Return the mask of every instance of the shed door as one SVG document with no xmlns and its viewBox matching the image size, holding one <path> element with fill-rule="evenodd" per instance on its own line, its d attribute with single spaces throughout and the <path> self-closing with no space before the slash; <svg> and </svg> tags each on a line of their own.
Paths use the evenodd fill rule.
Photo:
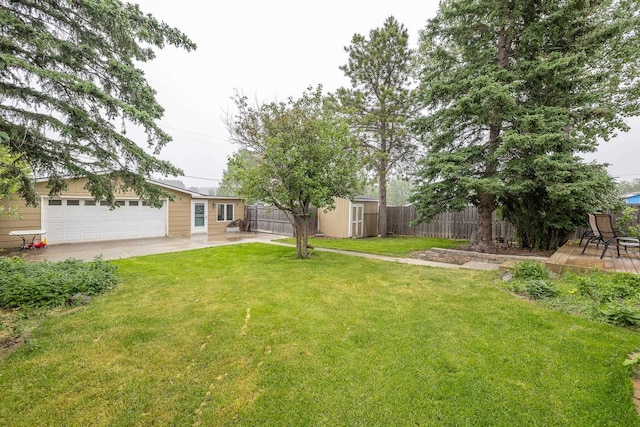
<svg viewBox="0 0 640 427">
<path fill-rule="evenodd" d="M 364 236 L 364 204 L 352 204 L 351 207 L 350 217 L 351 217 L 350 233 L 350 237 L 360 238 Z"/>
</svg>

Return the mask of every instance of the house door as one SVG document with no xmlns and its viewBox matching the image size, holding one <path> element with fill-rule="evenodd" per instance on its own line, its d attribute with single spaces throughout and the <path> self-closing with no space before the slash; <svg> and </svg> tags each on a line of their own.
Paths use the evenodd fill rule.
<svg viewBox="0 0 640 427">
<path fill-rule="evenodd" d="M 208 207 L 206 202 L 196 201 L 192 201 L 192 224 L 191 230 L 192 234 L 195 233 L 208 233 L 208 228 L 207 226 L 208 222 Z"/>
<path fill-rule="evenodd" d="M 355 238 L 364 237 L 364 204 L 352 204 L 350 216 L 351 216 L 351 222 L 350 237 Z"/>
</svg>

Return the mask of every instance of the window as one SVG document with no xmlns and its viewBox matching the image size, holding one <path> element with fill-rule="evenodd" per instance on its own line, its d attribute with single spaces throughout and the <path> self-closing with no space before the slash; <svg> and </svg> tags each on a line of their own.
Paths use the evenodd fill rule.
<svg viewBox="0 0 640 427">
<path fill-rule="evenodd" d="M 48 203 L 49 206 L 62 206 L 62 200 L 49 200 Z"/>
<path fill-rule="evenodd" d="M 142 206 L 150 206 L 149 202 L 145 201 L 142 201 Z"/>
<path fill-rule="evenodd" d="M 218 203 L 217 206 L 217 221 L 233 221 L 234 217 L 234 204 L 228 204 Z"/>
<path fill-rule="evenodd" d="M 115 200 L 115 205 L 118 206 L 125 206 L 125 204 L 126 202 L 121 200 L 117 200 L 116 202 Z"/>
<path fill-rule="evenodd" d="M 95 206 L 96 204 L 97 203 L 93 200 L 85 200 L 84 203 L 85 206 Z"/>
<path fill-rule="evenodd" d="M 66 203 L 67 206 L 80 206 L 80 201 L 78 200 L 67 200 Z"/>
<path fill-rule="evenodd" d="M 108 202 L 103 200 L 104 201 L 100 201 L 100 206 L 109 206 Z"/>
<path fill-rule="evenodd" d="M 139 202 L 137 201 L 129 201 L 129 206 L 138 206 L 139 204 Z"/>
</svg>

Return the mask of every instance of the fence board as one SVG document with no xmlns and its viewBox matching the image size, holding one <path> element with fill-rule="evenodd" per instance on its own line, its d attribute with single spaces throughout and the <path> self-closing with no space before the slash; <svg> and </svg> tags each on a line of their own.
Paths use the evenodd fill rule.
<svg viewBox="0 0 640 427">
<path fill-rule="evenodd" d="M 430 221 L 414 226 L 410 223 L 416 219 L 415 207 L 411 206 L 390 206 L 388 209 L 388 229 L 392 234 L 457 239 L 471 239 L 472 233 L 477 230 L 478 218 L 477 208 L 473 206 L 467 207 L 461 211 L 457 212 L 446 212 L 438 214 Z M 507 241 L 513 240 L 514 229 L 512 225 L 506 221 L 497 219 L 494 213 L 493 220 L 493 237 L 503 239 Z"/>
<path fill-rule="evenodd" d="M 287 213 L 271 206 L 251 205 L 247 207 L 247 215 L 251 231 L 261 232 L 289 236 L 294 236 L 294 229 L 289 218 Z M 314 235 L 317 230 L 317 208 L 311 208 L 311 221 L 308 222 L 308 231 L 310 235 Z"/>
<path fill-rule="evenodd" d="M 478 218 L 477 207 L 469 206 L 458 212 L 446 212 L 436 215 L 431 221 L 414 226 L 410 223 L 416 219 L 415 206 L 388 206 L 387 211 L 387 224 L 389 232 L 398 235 L 432 237 L 470 240 L 473 233 L 477 230 Z M 282 235 L 293 236 L 293 228 L 285 212 L 269 206 L 252 205 L 247 207 L 247 215 L 250 222 L 250 230 Z M 505 242 L 513 242 L 515 238 L 515 230 L 512 224 L 505 220 L 499 220 L 494 212 L 492 222 L 492 233 L 494 239 L 500 239 Z M 574 233 L 569 236 L 570 239 L 578 239 L 586 229 L 579 226 Z M 640 225 L 640 205 L 633 205 L 636 209 L 635 218 L 632 225 Z M 317 233 L 317 220 L 309 222 L 309 235 Z M 317 208 L 312 211 L 312 218 L 317 218 Z M 618 218 L 620 214 L 612 214 L 614 221 Z"/>
</svg>

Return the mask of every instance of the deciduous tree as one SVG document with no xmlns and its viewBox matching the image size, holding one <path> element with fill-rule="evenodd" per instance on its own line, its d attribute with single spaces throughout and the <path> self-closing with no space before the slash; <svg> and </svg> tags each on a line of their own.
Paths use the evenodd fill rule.
<svg viewBox="0 0 640 427">
<path fill-rule="evenodd" d="M 314 206 L 320 209 L 331 209 L 335 207 L 334 199 L 338 197 L 350 198 L 356 195 L 359 187 L 359 172 L 362 166 L 360 162 L 355 141 L 346 122 L 335 114 L 335 103 L 329 98 L 323 97 L 321 87 L 314 90 L 310 89 L 299 99 L 290 98 L 285 102 L 272 102 L 253 107 L 249 105 L 246 97 L 237 95 L 234 99 L 238 112 L 226 121 L 232 140 L 251 152 L 257 162 L 252 165 L 241 156 L 232 157 L 227 170 L 233 172 L 233 180 L 241 183 L 239 193 L 247 199 L 260 200 L 287 212 L 295 231 L 298 258 L 307 258 L 308 223 L 318 221 L 310 216 L 310 208 Z"/>
<path fill-rule="evenodd" d="M 414 116 L 415 109 L 413 83 L 411 71 L 413 52 L 408 45 L 408 34 L 406 28 L 393 17 L 389 17 L 382 27 L 370 31 L 369 38 L 359 34 L 354 35 L 350 46 L 344 48 L 349 55 L 348 63 L 340 68 L 351 81 L 351 88 L 342 88 L 337 91 L 344 112 L 349 117 L 352 128 L 362 144 L 367 160 L 367 166 L 376 176 L 378 187 L 379 210 L 378 223 L 378 234 L 385 238 L 387 234 L 387 184 L 389 176 L 407 162 L 412 162 L 416 149 L 416 144 L 409 130 L 408 123 Z"/>
<path fill-rule="evenodd" d="M 7 153 L 26 163 L 37 177 L 49 177 L 50 194 L 58 194 L 64 187 L 63 177 L 88 177 L 87 189 L 96 197 L 114 202 L 114 191 L 132 189 L 157 206 L 167 194 L 144 179 L 154 173 L 165 175 L 181 175 L 180 171 L 168 162 L 159 160 L 156 155 L 171 138 L 155 123 L 163 114 L 163 109 L 155 99 L 155 92 L 148 84 L 138 64 L 155 58 L 155 49 L 170 44 L 190 51 L 196 47 L 182 32 L 142 12 L 138 6 L 115 0 L 90 1 L 86 0 L 63 1 L 55 0 L 0 0 L 0 19 L 2 26 L 0 37 L 0 143 Z M 32 177 L 21 168 L 5 169 L 2 174 L 10 174 L 21 182 L 17 192 L 30 204 L 35 205 L 38 200 Z M 141 127 L 146 134 L 149 153 L 126 135 L 124 124 Z"/>
<path fill-rule="evenodd" d="M 218 196 L 238 196 L 241 186 L 241 182 L 238 181 L 238 174 L 234 169 L 239 167 L 246 168 L 251 168 L 255 166 L 257 162 L 255 152 L 242 148 L 228 158 L 226 169 L 223 172 L 222 180 L 218 190 Z M 254 202 L 253 200 L 247 200 L 248 204 Z"/>
</svg>

